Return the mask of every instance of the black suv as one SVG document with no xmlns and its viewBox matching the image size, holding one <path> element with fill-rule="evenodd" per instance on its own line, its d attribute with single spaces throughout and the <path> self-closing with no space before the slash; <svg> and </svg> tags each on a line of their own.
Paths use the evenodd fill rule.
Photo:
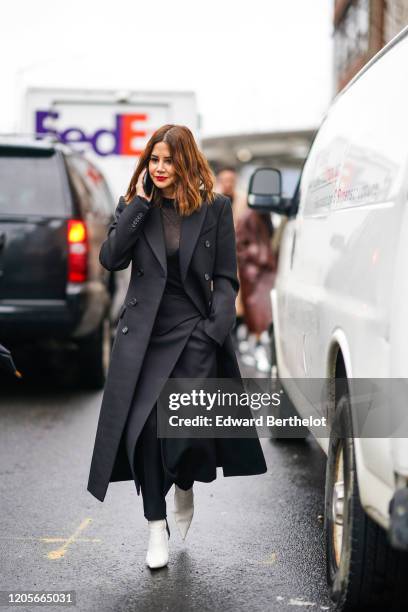
<svg viewBox="0 0 408 612">
<path fill-rule="evenodd" d="M 103 386 L 108 365 L 111 345 L 111 329 L 110 312 L 113 289 L 113 277 L 99 264 L 99 251 L 113 217 L 114 203 L 106 182 L 100 171 L 87 158 L 61 143 L 31 138 L 12 138 L 0 135 L 0 327 L 2 340 L 14 345 L 39 344 L 46 346 L 74 344 L 82 382 L 88 387 L 99 388 Z"/>
</svg>

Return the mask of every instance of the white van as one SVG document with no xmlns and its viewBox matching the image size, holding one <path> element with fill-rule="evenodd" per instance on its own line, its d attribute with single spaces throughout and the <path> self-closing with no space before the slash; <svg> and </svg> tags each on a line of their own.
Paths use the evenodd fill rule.
<svg viewBox="0 0 408 612">
<path fill-rule="evenodd" d="M 313 410 L 325 414 L 331 434 L 317 440 L 327 455 L 325 520 L 327 575 L 336 610 L 376 610 L 408 610 L 408 439 L 382 435 L 375 437 L 355 437 L 353 427 L 353 399 L 349 389 L 355 379 L 408 379 L 408 31 L 407 27 L 373 59 L 335 99 L 316 136 L 302 172 L 297 196 L 290 202 L 281 197 L 279 170 L 257 169 L 250 179 L 248 202 L 250 207 L 289 216 L 282 238 L 278 274 L 272 295 L 273 329 L 278 375 L 296 410 L 302 416 L 313 408 L 298 400 L 293 388 L 300 379 L 328 379 L 333 381 L 330 395 Z M 332 435 L 340 427 L 344 437 Z M 285 388 L 285 379 L 294 383 Z"/>
</svg>

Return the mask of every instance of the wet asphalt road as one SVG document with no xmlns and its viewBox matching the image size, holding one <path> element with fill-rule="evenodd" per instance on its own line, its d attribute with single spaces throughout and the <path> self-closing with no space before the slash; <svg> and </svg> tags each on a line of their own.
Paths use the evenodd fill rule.
<svg viewBox="0 0 408 612">
<path fill-rule="evenodd" d="M 111 483 L 103 504 L 86 491 L 90 460 L 102 393 L 73 392 L 69 386 L 49 388 L 49 380 L 39 373 L 34 382 L 7 383 L 0 378 L 0 490 L 1 508 L 0 561 L 1 567 L 0 590 L 76 590 L 77 610 L 105 612 L 131 611 L 146 612 L 167 611 L 255 612 L 294 610 L 332 610 L 326 587 L 324 563 L 324 538 L 322 521 L 324 493 L 324 455 L 313 440 L 278 442 L 261 439 L 269 471 L 261 476 L 223 478 L 220 468 L 216 482 L 195 484 L 195 515 L 185 543 L 181 541 L 172 517 L 173 489 L 167 496 L 170 530 L 170 561 L 167 568 L 151 572 L 144 564 L 147 540 L 147 526 L 133 482 Z M 242 367 L 243 376 L 254 376 L 249 369 Z M 35 610 L 39 607 L 23 606 L 18 609 Z M 62 609 L 48 605 L 47 610 Z"/>
</svg>

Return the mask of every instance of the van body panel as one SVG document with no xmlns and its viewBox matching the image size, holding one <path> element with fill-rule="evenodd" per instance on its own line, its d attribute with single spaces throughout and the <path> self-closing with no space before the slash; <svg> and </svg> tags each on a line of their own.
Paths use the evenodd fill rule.
<svg viewBox="0 0 408 612">
<path fill-rule="evenodd" d="M 272 298 L 278 369 L 280 378 L 326 378 L 333 375 L 334 345 L 341 351 L 349 378 L 408 378 L 408 323 L 406 314 L 408 299 L 407 251 L 408 247 L 408 144 L 407 135 L 408 81 L 405 76 L 408 59 L 408 36 L 403 36 L 334 101 L 316 137 L 301 175 L 299 210 L 295 218 L 290 219 L 283 234 L 277 278 Z M 355 439 L 358 479 L 362 504 L 368 513 L 385 527 L 388 521 L 388 504 L 396 488 L 396 474 L 408 477 L 408 448 L 407 439 L 382 437 Z M 327 452 L 327 440 L 317 440 Z M 302 403 L 293 402 L 302 416 Z"/>
</svg>

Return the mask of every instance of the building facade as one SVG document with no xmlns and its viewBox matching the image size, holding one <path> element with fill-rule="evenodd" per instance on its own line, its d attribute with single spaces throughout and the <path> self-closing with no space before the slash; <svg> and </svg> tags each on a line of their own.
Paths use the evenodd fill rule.
<svg viewBox="0 0 408 612">
<path fill-rule="evenodd" d="M 334 70 L 335 92 L 340 91 L 371 58 L 389 41 L 408 24 L 408 0 L 335 0 L 334 7 Z"/>
</svg>

